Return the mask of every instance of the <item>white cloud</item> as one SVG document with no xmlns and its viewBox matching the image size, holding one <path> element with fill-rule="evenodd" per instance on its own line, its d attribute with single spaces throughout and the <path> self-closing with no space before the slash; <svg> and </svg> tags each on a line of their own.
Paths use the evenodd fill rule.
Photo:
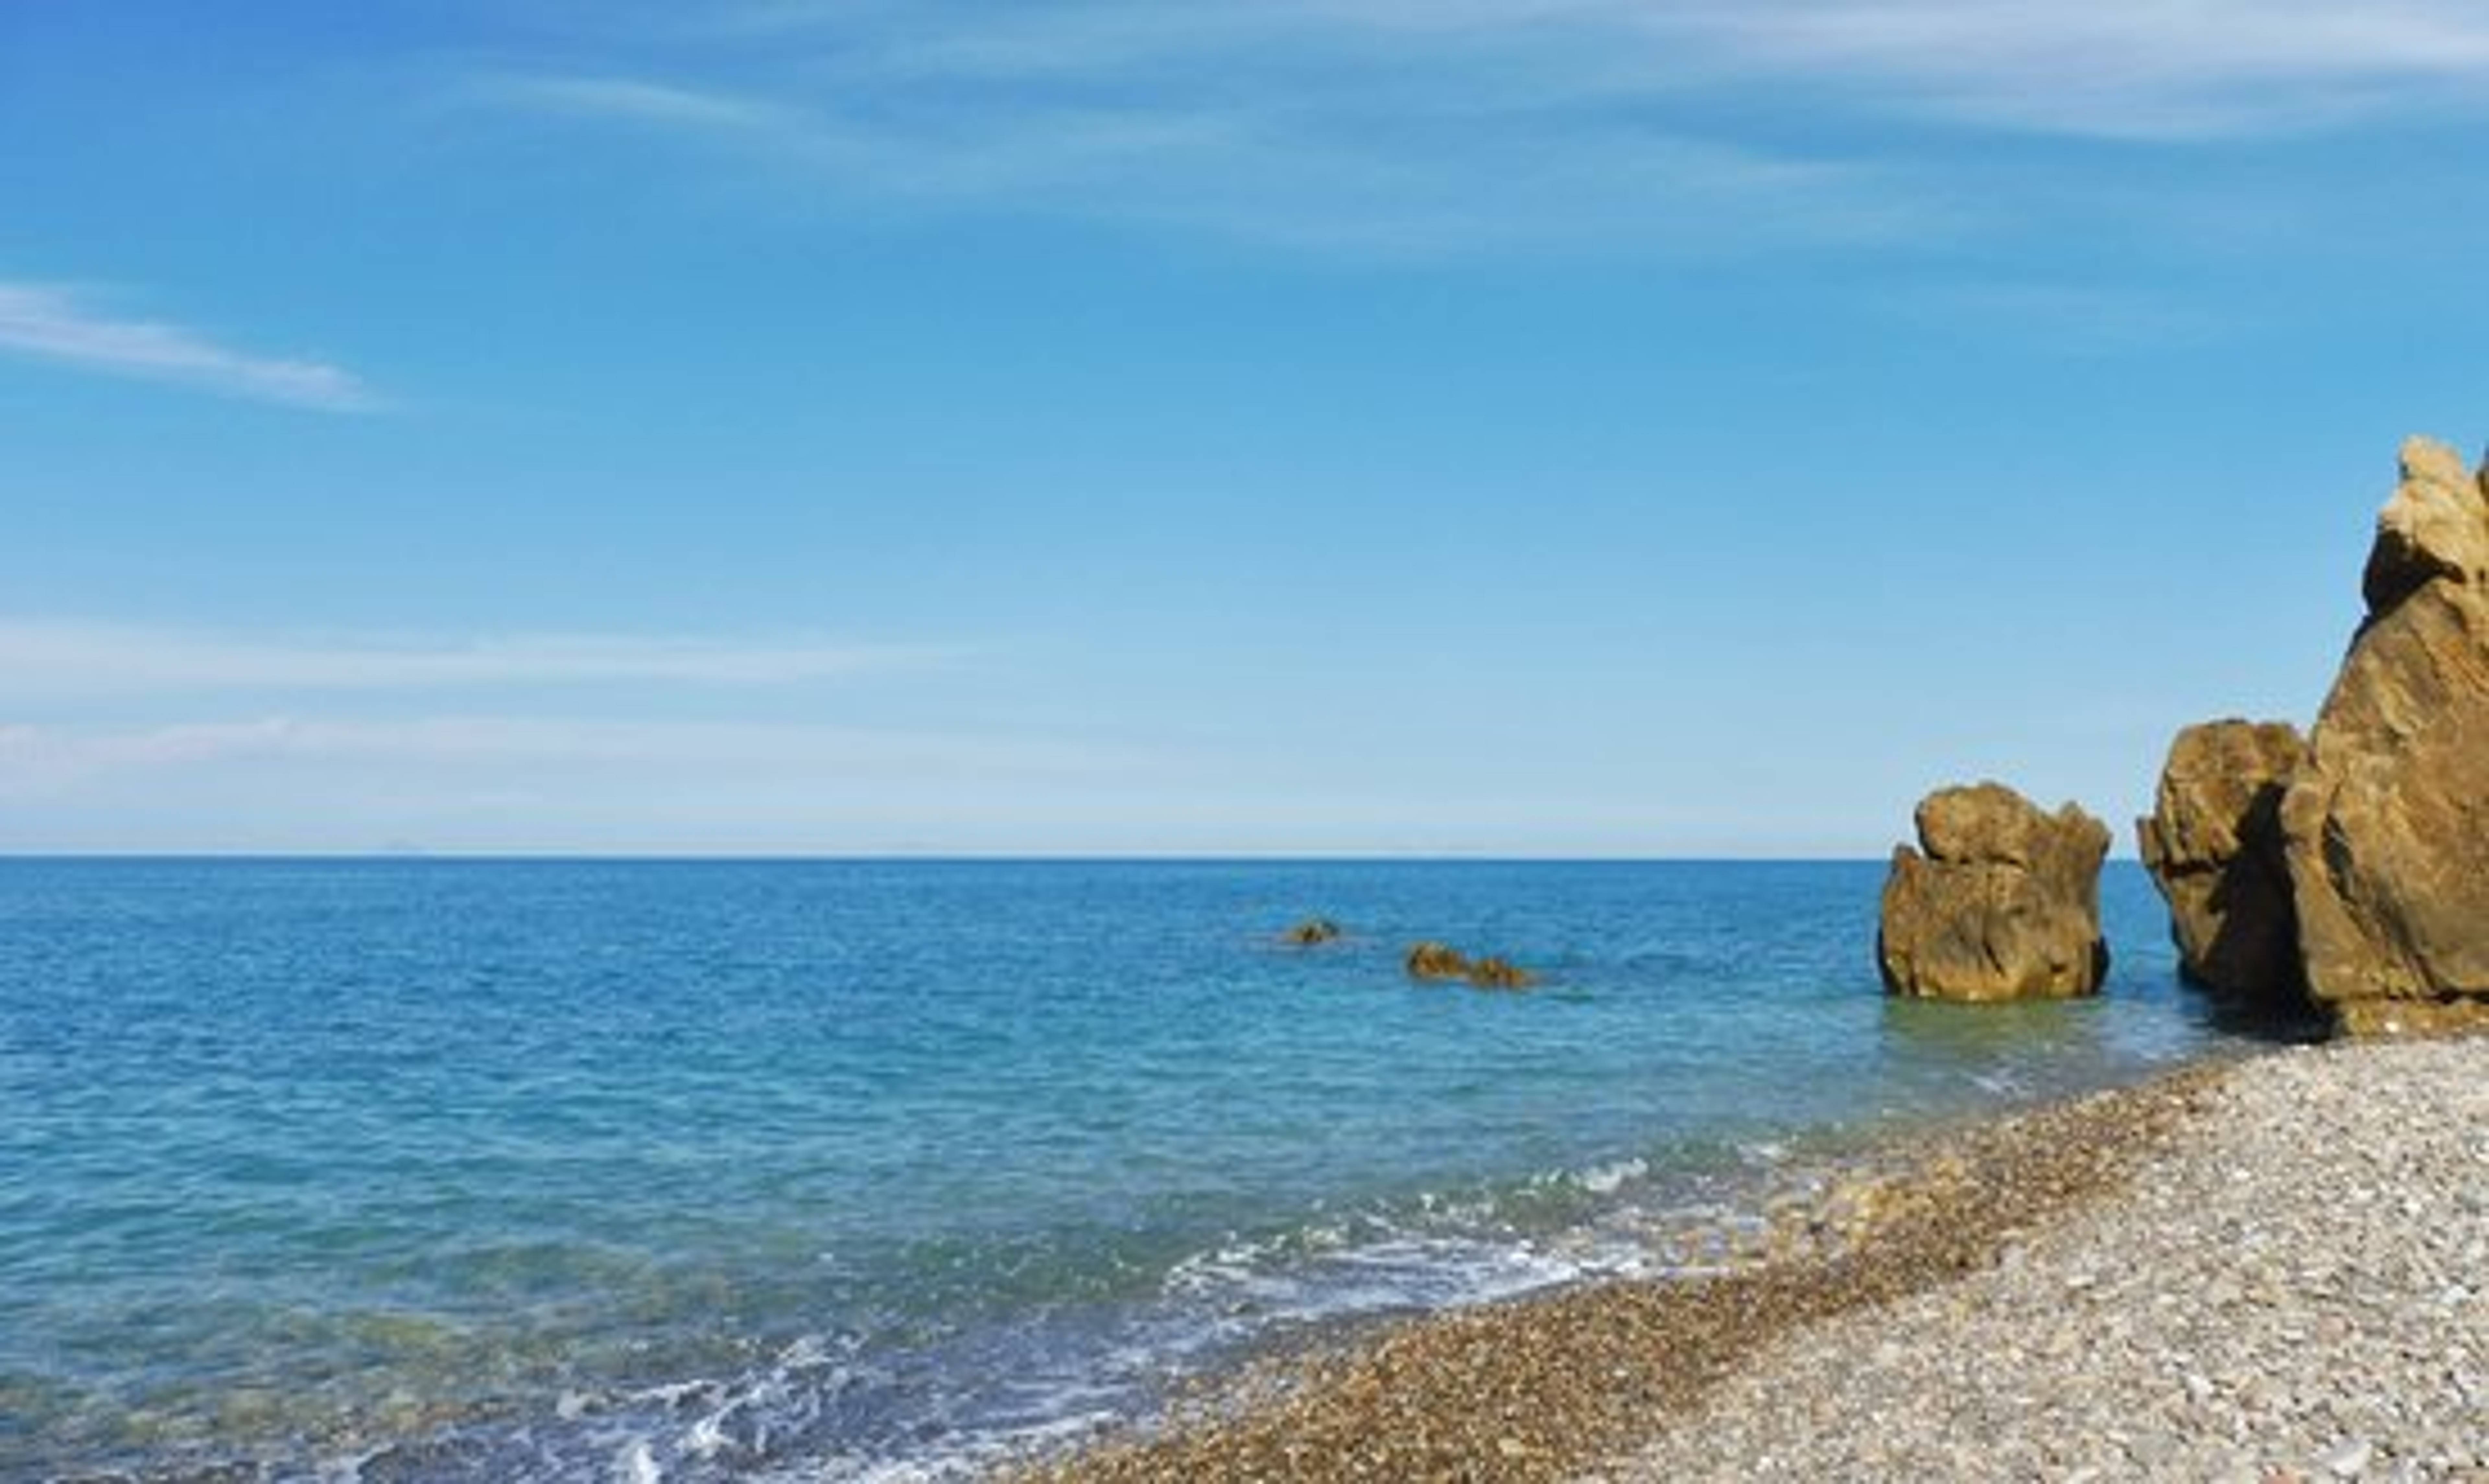
<svg viewBox="0 0 2489 1484">
<path fill-rule="evenodd" d="M 586 635 L 518 635 L 464 641 L 232 636 L 183 630 L 41 620 L 0 620 L 0 692 L 15 699 L 220 690 L 349 691 L 632 682 L 688 685 L 764 686 L 812 681 L 868 671 L 940 663 L 954 652 L 932 646 L 842 644 L 822 642 L 747 643 Z"/>
<path fill-rule="evenodd" d="M 2309 130 L 2373 118 L 2479 109 L 2489 86 L 2489 9 L 2439 0 L 2351 7 L 2302 0 L 1282 0 L 1178 5 L 1103 0 L 993 10 L 840 0 L 749 0 L 743 5 L 612 22 L 589 66 L 557 55 L 472 85 L 499 105 L 662 132 L 742 157 L 849 202 L 1003 209 L 1200 229 L 1297 245 L 1411 254 L 1583 243 L 1688 250 L 1929 240 L 1959 234 L 1995 184 L 1969 181 L 1925 127 L 2175 141 Z"/>
<path fill-rule="evenodd" d="M 379 397 L 354 373 L 321 360 L 268 357 L 229 348 L 191 328 L 166 323 L 110 317 L 84 304 L 76 295 L 55 286 L 0 280 L 0 349 L 101 373 L 187 385 L 237 397 L 333 413 L 368 412 L 381 406 Z"/>
<path fill-rule="evenodd" d="M 782 25 L 808 14 L 817 34 L 871 26 L 887 65 L 996 75 L 1092 74 L 1205 54 L 1285 55 L 1296 65 L 1349 62 L 1360 72 L 1389 68 L 1454 69 L 1487 105 L 1626 97 L 1657 101 L 1703 86 L 1743 89 L 1795 82 L 1874 93 L 1887 105 L 2028 127 L 2110 134 L 2294 128 L 2366 113 L 2480 101 L 2467 91 L 2489 78 L 2489 13 L 2470 0 L 2392 0 L 2348 7 L 2332 0 L 1295 0 L 1178 10 L 1128 0 L 1100 2 L 950 27 L 925 24 L 920 15 L 844 7 L 774 6 Z"/>
<path fill-rule="evenodd" d="M 1158 754 L 1085 732 L 994 723 L 974 707 L 966 720 L 904 723 L 883 707 L 858 721 L 847 714 L 859 698 L 825 682 L 869 671 L 908 671 L 911 687 L 962 653 L 942 647 L 531 635 L 468 642 L 226 636 L 180 629 L 0 620 L 0 845 L 20 849 L 365 849 L 398 838 L 483 849 L 813 849 L 903 840 L 907 823 L 1013 808 L 1016 799 L 1109 794 L 1168 766 Z"/>
<path fill-rule="evenodd" d="M 1744 5 L 1706 0 L 1696 4 L 1616 4 L 1600 8 L 1690 54 L 1699 68 L 1724 73 L 1808 80 L 1835 88 L 1860 90 L 1890 108 L 2011 127 L 2092 135 L 2185 137 L 2298 131 L 2377 115 L 2478 105 L 2477 88 L 2489 79 L 2489 12 L 2466 0 L 2420 0 L 2346 7 L 2329 0 L 2063 0 L 2004 6 L 1991 0 L 1792 0 Z"/>
<path fill-rule="evenodd" d="M 1127 96 L 1252 97 L 1324 105 L 1363 97 L 1492 113 L 1590 103 L 1667 104 L 1705 89 L 1731 91 L 1750 105 L 1763 87 L 1803 84 L 1825 90 L 1781 99 L 1783 107 L 1817 111 L 1860 93 L 1890 108 L 2090 133 L 2297 128 L 2369 113 L 2483 103 L 2475 89 L 2489 78 L 2489 11 L 2468 0 L 2388 0 L 2353 7 L 2331 0 L 1282 0 L 1183 6 L 1117 0 L 945 14 L 923 7 L 763 2 L 743 7 L 725 37 L 747 43 L 758 27 L 765 55 L 798 65 L 741 71 L 750 79 L 820 83 L 827 94 L 890 93 L 918 83 L 1106 84 Z M 668 56 L 736 62 L 738 49 L 682 35 L 669 43 Z"/>
<path fill-rule="evenodd" d="M 353 720 L 278 716 L 245 720 L 127 725 L 0 725 L 0 784 L 54 786 L 106 773 L 260 762 L 376 765 L 394 770 L 447 767 L 498 773 L 584 768 L 670 771 L 680 785 L 751 774 L 970 776 L 1124 773 L 1146 764 L 1146 756 L 1129 750 L 1049 740 L 844 727 L 812 723 L 709 722 L 554 717 L 445 716 L 394 720 Z"/>
<path fill-rule="evenodd" d="M 700 88 L 644 79 L 546 75 L 494 78 L 478 96 L 541 113 L 659 128 L 863 199 L 927 208 L 995 208 L 1209 231 L 1285 245 L 1407 255 L 1612 240 L 1702 251 L 1727 243 L 1878 240 L 1923 232 L 1950 218 L 1950 207 L 1905 190 L 1891 171 L 1864 162 L 1751 147 L 1642 120 L 1497 118 L 1470 103 L 1429 118 L 1392 117 L 1390 98 L 1298 93 L 1278 82 L 1253 96 L 958 98 L 948 88 Z"/>
<path fill-rule="evenodd" d="M 2160 291 L 2064 283 L 1972 280 L 1896 291 L 1878 304 L 1884 313 L 1914 324 L 1951 324 L 1984 337 L 2008 332 L 2020 342 L 2076 356 L 2103 356 L 2197 346 L 2220 338 L 2226 327 L 2204 306 Z"/>
<path fill-rule="evenodd" d="M 284 716 L 145 724 L 0 725 L 0 847 L 18 850 L 364 851 L 402 844 L 455 851 L 734 854 L 982 847 L 1057 848 L 1139 789 L 1145 801 L 1167 760 L 1128 748 L 1042 735 L 878 729 L 823 724 L 502 716 L 364 719 Z M 1134 838 L 1155 839 L 1145 818 Z"/>
<path fill-rule="evenodd" d="M 702 129 L 770 129 L 798 122 L 797 115 L 754 100 L 638 78 L 617 76 L 539 76 L 512 75 L 479 79 L 473 88 L 478 96 L 516 105 L 587 118 L 640 122 L 657 126 Z"/>
</svg>

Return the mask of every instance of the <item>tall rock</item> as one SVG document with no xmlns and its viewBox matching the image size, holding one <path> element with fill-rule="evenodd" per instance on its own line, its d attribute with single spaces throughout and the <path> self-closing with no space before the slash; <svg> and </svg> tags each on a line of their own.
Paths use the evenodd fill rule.
<svg viewBox="0 0 2489 1484">
<path fill-rule="evenodd" d="M 2154 813 L 2136 822 L 2141 858 L 2169 907 L 2182 971 L 2189 980 L 2245 1003 L 2279 1008 L 2303 1000 L 2304 985 L 2280 815 L 2284 794 L 2307 754 L 2305 744 L 2292 726 L 2232 719 L 2187 728 L 2174 740 L 2157 789 Z"/>
<path fill-rule="evenodd" d="M 2442 444 L 2416 439 L 2402 449 L 2400 485 L 2381 513 L 2362 585 L 2368 611 L 2310 737 L 2310 756 L 2283 798 L 2282 825 L 2309 991 L 2353 1034 L 2396 1034 L 2489 1025 L 2489 470 L 2476 475 Z"/>
<path fill-rule="evenodd" d="M 2104 825 L 2071 803 L 2051 816 L 2001 784 L 1941 789 L 1923 800 L 1914 816 L 1919 847 L 1897 846 L 1883 896 L 1877 956 L 1887 989 L 1894 994 L 1969 1001 L 2074 997 L 2095 992 L 2106 975 L 2107 956 L 2099 922 L 2098 879 L 2110 838 Z"/>
</svg>

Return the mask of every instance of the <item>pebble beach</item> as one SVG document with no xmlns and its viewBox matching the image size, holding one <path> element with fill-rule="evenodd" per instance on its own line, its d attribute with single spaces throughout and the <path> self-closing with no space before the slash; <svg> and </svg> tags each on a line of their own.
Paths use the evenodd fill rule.
<svg viewBox="0 0 2489 1484">
<path fill-rule="evenodd" d="M 2207 1066 L 1940 1137 L 1775 1227 L 1776 1257 L 1732 1272 L 1678 1281 L 1609 1283 L 1423 1320 L 1237 1381 L 1158 1427 L 1036 1470 L 1055 1480 L 1501 1479 L 1642 1484 L 1694 1478 L 2489 1479 L 2489 1040 L 2297 1047 Z"/>
</svg>

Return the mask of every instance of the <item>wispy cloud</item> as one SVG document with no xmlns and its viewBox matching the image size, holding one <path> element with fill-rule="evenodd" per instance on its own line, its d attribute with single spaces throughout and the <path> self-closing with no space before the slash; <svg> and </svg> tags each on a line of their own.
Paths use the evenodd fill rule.
<svg viewBox="0 0 2489 1484">
<path fill-rule="evenodd" d="M 2348 7 L 2322 0 L 2074 0 L 2009 6 L 1987 0 L 1782 0 L 1774 5 L 1705 2 L 1681 5 L 1599 6 L 1657 41 L 1684 49 L 1699 71 L 1810 80 L 1894 110 L 2022 128 L 2114 137 L 2195 138 L 2309 130 L 2372 117 L 2479 107 L 2479 87 L 2489 80 L 2489 13 L 2466 0 L 2412 0 Z"/>
<path fill-rule="evenodd" d="M 708 130 L 767 130 L 801 127 L 801 115 L 756 100 L 634 77 L 594 75 L 510 75 L 478 79 L 474 91 L 507 103 L 586 118 L 644 123 L 662 127 Z"/>
<path fill-rule="evenodd" d="M 222 634 L 165 628 L 0 620 L 0 845 L 9 848 L 364 848 L 402 837 L 470 848 L 855 848 L 905 824 L 1013 807 L 1016 798 L 1110 793 L 1164 772 L 1159 755 L 1084 730 L 1003 722 L 946 694 L 946 673 L 966 652 L 948 646 L 530 634 L 473 640 Z M 838 683 L 869 671 L 888 682 L 868 694 Z"/>
<path fill-rule="evenodd" d="M 1298 243 L 1419 252 L 1556 243 L 1692 248 L 1926 240 L 1959 232 L 1970 196 L 1941 137 L 1965 130 L 2189 144 L 2482 109 L 2489 93 L 2489 12 L 2466 0 L 2400 0 L 2351 8 L 2322 0 L 1233 0 L 1183 6 L 1114 0 L 1001 9 L 833 0 L 748 0 L 665 18 L 615 23 L 589 64 L 558 54 L 472 84 L 471 93 L 517 109 L 666 132 L 763 162 L 851 199 L 1030 211 L 1193 227 Z"/>
<path fill-rule="evenodd" d="M 1670 83 L 1621 60 L 1597 7 L 1359 8 L 1283 3 L 1164 7 L 1104 2 L 975 14 L 918 6 L 781 4 L 730 9 L 615 36 L 589 67 L 559 57 L 463 80 L 466 99 L 575 123 L 593 122 L 743 158 L 845 204 L 1019 212 L 1191 229 L 1303 246 L 1401 254 L 1591 243 L 1687 249 L 1894 239 L 1943 227 L 1953 208 L 1883 164 L 1838 146 L 1741 138 L 1709 121 L 1650 106 Z"/>
<path fill-rule="evenodd" d="M 2300 129 L 2370 114 L 2481 105 L 2473 89 L 2489 77 L 2489 13 L 2468 0 L 2394 0 L 2350 8 L 2326 0 L 1288 0 L 1183 9 L 1110 0 L 944 26 L 885 9 L 762 2 L 745 13 L 794 34 L 862 34 L 877 40 L 876 65 L 1006 76 L 1096 74 L 1194 54 L 1285 57 L 1317 75 L 1327 67 L 1378 75 L 1395 65 L 1421 72 L 1456 70 L 1488 105 L 1603 99 L 1665 101 L 1703 90 L 1800 82 L 1837 92 L 1807 97 L 1809 106 L 1866 100 L 1887 108 L 2021 127 L 2112 135 Z"/>
<path fill-rule="evenodd" d="M 463 768 L 489 771 L 552 767 L 671 771 L 679 783 L 749 773 L 855 776 L 866 773 L 932 777 L 961 775 L 1125 774 L 1148 761 L 1145 753 L 1080 743 L 958 733 L 877 729 L 813 723 L 714 722 L 528 716 L 436 716 L 408 719 L 340 719 L 283 715 L 239 720 L 125 726 L 0 724 L 0 779 L 19 785 L 56 785 L 103 773 L 268 761 Z"/>
<path fill-rule="evenodd" d="M 94 308 L 73 292 L 54 286 L 0 280 L 0 350 L 106 374 L 181 384 L 237 397 L 331 413 L 357 413 L 377 410 L 382 400 L 354 373 L 323 360 L 266 356 L 234 349 L 189 328 L 162 322 L 116 317 Z"/>
<path fill-rule="evenodd" d="M 768 686 L 941 662 L 957 652 L 934 646 L 846 644 L 824 642 L 750 643 L 588 635 L 518 635 L 459 641 L 429 639 L 258 637 L 47 620 L 0 620 L 0 692 L 17 699 L 194 691 L 375 691 L 469 687 L 573 685 L 622 682 L 719 686 Z"/>
<path fill-rule="evenodd" d="M 870 201 L 922 208 L 1016 211 L 1193 229 L 1290 245 L 1399 255 L 1608 241 L 1703 250 L 1717 245 L 1883 239 L 1923 231 L 1948 214 L 1942 202 L 1912 196 L 1887 169 L 1865 161 L 1759 148 L 1629 120 L 1493 118 L 1469 105 L 1425 119 L 1391 115 L 1388 100 L 1328 100 L 1276 85 L 1266 98 L 1137 99 L 1083 89 L 965 102 L 939 87 L 858 98 L 841 89 L 728 88 L 609 76 L 495 76 L 470 93 L 540 113 L 665 131 L 683 141 L 728 150 L 827 189 Z"/>
<path fill-rule="evenodd" d="M 460 715 L 386 720 L 279 716 L 155 724 L 0 725 L 0 846 L 14 849 L 368 850 L 401 842 L 448 850 L 740 853 L 893 850 L 937 842 L 944 847 L 1044 846 L 1123 809 L 1130 840 L 1162 839 L 1148 805 L 1168 762 L 1151 754 L 1077 740 L 1004 733 L 887 730 L 824 724 Z"/>
<path fill-rule="evenodd" d="M 2153 289 L 2030 281 L 1966 281 L 1894 291 L 1877 304 L 1885 315 L 1918 325 L 1949 324 L 1982 336 L 2007 335 L 2019 344 L 2044 346 L 2066 356 L 2090 357 L 2160 352 L 2205 344 L 2222 337 L 2228 328 L 2203 305 Z"/>
</svg>

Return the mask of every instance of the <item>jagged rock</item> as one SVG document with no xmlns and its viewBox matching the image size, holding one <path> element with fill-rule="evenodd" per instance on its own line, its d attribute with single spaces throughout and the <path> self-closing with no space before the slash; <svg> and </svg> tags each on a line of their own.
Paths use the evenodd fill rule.
<svg viewBox="0 0 2489 1484">
<path fill-rule="evenodd" d="M 1467 974 L 1469 982 L 1479 988 L 1512 990 L 1528 989 L 1536 984 L 1536 976 L 1501 956 L 1491 956 L 1472 961 Z"/>
<path fill-rule="evenodd" d="M 2158 787 L 2154 813 L 2136 822 L 2141 857 L 2168 906 L 2182 971 L 2190 980 L 2239 1000 L 2281 1009 L 2304 998 L 2304 984 L 2280 820 L 2283 794 L 2306 755 L 2306 745 L 2290 725 L 2231 719 L 2186 728 L 2174 739 Z"/>
<path fill-rule="evenodd" d="M 2106 975 L 2107 954 L 2099 924 L 2098 876 L 2109 841 L 2105 826 L 2072 803 L 2051 816 L 2000 784 L 1940 789 L 1921 802 L 1914 817 L 1920 848 L 1897 846 L 1883 896 L 1877 956 L 1887 989 L 1894 994 L 1969 1001 L 2078 996 L 2095 992 Z"/>
<path fill-rule="evenodd" d="M 1293 926 L 1282 936 L 1284 941 L 1296 947 L 1312 947 L 1335 941 L 1341 936 L 1342 930 L 1338 925 L 1330 919 L 1317 917 L 1302 921 Z"/>
<path fill-rule="evenodd" d="M 1502 956 L 1487 956 L 1473 959 L 1460 951 L 1441 942 L 1425 941 L 1411 947 L 1404 961 L 1409 976 L 1423 981 L 1464 980 L 1482 989 L 1520 990 L 1536 985 L 1536 976 Z"/>
<path fill-rule="evenodd" d="M 2450 448 L 2427 439 L 2408 440 L 2401 452 L 2401 482 L 2378 517 L 2376 536 L 2361 582 L 2371 622 L 2440 577 L 2460 585 L 2472 584 L 2489 565 L 2489 524 L 2483 521 L 2481 485 Z"/>
<path fill-rule="evenodd" d="M 2402 449 L 2401 483 L 2383 510 L 2362 584 L 2368 611 L 2310 737 L 2308 758 L 2284 796 L 2281 822 L 2309 992 L 2348 1032 L 2388 1034 L 2489 1026 L 2489 471 L 2473 475 L 2448 447 L 2416 439 Z"/>
</svg>

